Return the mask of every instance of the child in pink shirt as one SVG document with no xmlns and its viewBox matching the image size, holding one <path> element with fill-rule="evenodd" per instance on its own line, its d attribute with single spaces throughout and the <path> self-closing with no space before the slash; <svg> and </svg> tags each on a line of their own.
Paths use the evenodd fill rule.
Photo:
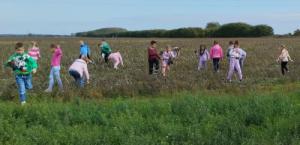
<svg viewBox="0 0 300 145">
<path fill-rule="evenodd" d="M 223 52 L 222 48 L 217 41 L 214 41 L 214 44 L 210 50 L 210 58 L 212 58 L 213 62 L 214 71 L 217 72 L 219 72 L 220 64 L 219 66 L 220 61 L 223 57 Z"/>
<path fill-rule="evenodd" d="M 33 41 L 32 42 L 32 46 L 28 51 L 28 55 L 32 57 L 34 60 L 38 61 L 41 57 L 39 48 L 37 42 Z"/>
<path fill-rule="evenodd" d="M 62 55 L 63 54 L 61 49 L 59 45 L 51 44 L 52 57 L 51 62 L 51 69 L 49 77 L 49 85 L 45 92 L 52 92 L 52 91 L 54 84 L 54 77 L 57 80 L 59 87 L 61 91 L 63 90 L 63 86 L 62 81 L 60 77 L 60 66 Z"/>
<path fill-rule="evenodd" d="M 114 69 L 118 69 L 118 65 L 121 64 L 123 66 L 124 66 L 122 57 L 120 53 L 121 52 L 117 52 L 115 53 L 111 53 L 108 58 L 108 59 L 112 61 L 114 66 Z"/>
</svg>

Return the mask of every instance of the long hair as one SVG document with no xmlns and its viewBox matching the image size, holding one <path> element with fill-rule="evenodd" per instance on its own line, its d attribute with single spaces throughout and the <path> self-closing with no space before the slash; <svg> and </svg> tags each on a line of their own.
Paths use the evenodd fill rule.
<svg viewBox="0 0 300 145">
<path fill-rule="evenodd" d="M 205 52 L 206 50 L 206 46 L 204 45 L 200 45 L 199 53 L 201 57 Z"/>
</svg>

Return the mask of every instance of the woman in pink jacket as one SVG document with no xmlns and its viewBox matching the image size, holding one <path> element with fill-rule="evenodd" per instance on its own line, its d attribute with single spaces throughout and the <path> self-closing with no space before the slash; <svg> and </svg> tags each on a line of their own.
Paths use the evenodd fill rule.
<svg viewBox="0 0 300 145">
<path fill-rule="evenodd" d="M 90 60 L 86 57 L 83 57 L 79 59 L 76 59 L 70 67 L 69 70 L 69 74 L 74 78 L 77 85 L 81 87 L 85 87 L 84 86 L 85 80 L 88 85 L 89 83 L 89 74 L 88 70 L 87 65 L 89 61 Z"/>
<path fill-rule="evenodd" d="M 210 52 L 210 57 L 213 61 L 213 65 L 214 69 L 215 72 L 219 72 L 220 64 L 219 66 L 220 61 L 223 57 L 223 52 L 222 48 L 217 41 L 214 41 L 214 45 L 211 47 Z"/>
</svg>

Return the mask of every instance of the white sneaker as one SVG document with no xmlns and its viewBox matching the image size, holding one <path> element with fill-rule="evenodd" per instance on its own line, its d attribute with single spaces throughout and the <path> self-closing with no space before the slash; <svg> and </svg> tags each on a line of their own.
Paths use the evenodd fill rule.
<svg viewBox="0 0 300 145">
<path fill-rule="evenodd" d="M 43 92 L 50 93 L 53 91 L 49 89 L 47 89 Z"/>
<path fill-rule="evenodd" d="M 24 106 L 26 103 L 26 101 L 22 101 L 21 104 L 21 106 Z"/>
</svg>

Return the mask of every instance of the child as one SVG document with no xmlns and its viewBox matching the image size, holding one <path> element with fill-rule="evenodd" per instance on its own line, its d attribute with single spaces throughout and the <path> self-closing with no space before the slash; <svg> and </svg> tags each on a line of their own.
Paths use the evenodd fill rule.
<svg viewBox="0 0 300 145">
<path fill-rule="evenodd" d="M 89 83 L 89 74 L 88 70 L 87 65 L 89 61 L 90 60 L 86 57 L 83 57 L 79 59 L 76 59 L 70 67 L 69 70 L 69 74 L 74 78 L 77 85 L 83 88 L 84 86 L 84 84 L 85 80 L 88 85 Z"/>
<path fill-rule="evenodd" d="M 60 69 L 61 59 L 63 54 L 61 49 L 60 46 L 54 45 L 56 44 L 51 44 L 50 46 L 52 53 L 51 65 L 51 69 L 49 77 L 49 85 L 45 92 L 52 92 L 52 91 L 54 84 L 54 78 L 55 78 L 58 84 L 61 91 L 63 90 L 63 85 L 60 76 Z"/>
<path fill-rule="evenodd" d="M 147 50 L 148 50 L 148 58 L 149 70 L 149 74 L 151 75 L 155 72 L 156 74 L 159 68 L 159 64 L 160 56 L 158 55 L 156 47 L 157 47 L 157 43 L 156 41 L 152 41 L 151 40 L 150 45 Z M 155 65 L 155 69 L 154 67 Z"/>
<path fill-rule="evenodd" d="M 39 48 L 37 42 L 33 41 L 32 42 L 32 46 L 28 51 L 28 55 L 32 57 L 34 60 L 38 61 L 41 57 Z"/>
<path fill-rule="evenodd" d="M 217 41 L 214 41 L 214 44 L 210 50 L 210 58 L 212 58 L 213 62 L 214 71 L 217 72 L 219 72 L 220 64 L 219 66 L 220 61 L 223 57 L 223 52 L 222 48 L 218 43 Z"/>
<path fill-rule="evenodd" d="M 206 68 L 206 64 L 209 59 L 210 59 L 209 52 L 208 53 L 207 49 L 205 45 L 200 45 L 200 48 L 198 52 L 196 50 L 196 52 L 198 56 L 199 61 L 198 66 L 198 71 L 202 70 L 200 69 L 204 69 Z"/>
<path fill-rule="evenodd" d="M 285 75 L 287 71 L 288 73 L 289 71 L 287 67 L 288 61 L 292 61 L 293 63 L 293 61 L 290 56 L 287 48 L 285 45 L 281 45 L 281 53 L 278 58 L 277 61 L 277 62 L 281 62 L 281 67 L 282 75 Z"/>
<path fill-rule="evenodd" d="M 124 65 L 123 64 L 123 60 L 121 55 L 120 52 L 115 52 L 117 53 L 111 53 L 108 58 L 108 59 L 112 61 L 114 65 L 114 69 L 118 69 L 118 65 L 121 64 L 123 67 Z"/>
<path fill-rule="evenodd" d="M 33 88 L 32 83 L 32 77 L 31 73 L 36 73 L 37 67 L 38 67 L 36 61 L 26 53 L 24 51 L 23 43 L 17 42 L 15 48 L 15 53 L 11 56 L 9 58 L 5 65 L 11 67 L 13 70 L 15 75 L 16 81 L 18 88 L 21 105 L 25 105 L 26 101 L 26 89 L 31 89 Z"/>
<path fill-rule="evenodd" d="M 231 79 L 233 74 L 235 71 L 235 69 L 238 74 L 239 78 L 239 79 L 241 82 L 243 78 L 241 69 L 239 61 L 241 57 L 241 52 L 239 47 L 239 43 L 240 42 L 236 41 L 235 40 L 234 47 L 230 52 L 229 54 L 230 58 L 230 63 L 228 75 L 227 79 L 230 83 L 232 81 Z"/>
<path fill-rule="evenodd" d="M 229 47 L 228 47 L 226 55 L 229 62 L 230 62 L 230 52 L 234 47 L 234 42 L 232 41 L 229 42 Z"/>
<path fill-rule="evenodd" d="M 109 44 L 103 39 L 100 46 L 101 52 L 102 57 L 104 57 L 106 63 L 108 63 L 109 58 L 108 60 L 108 58 L 112 51 L 112 50 Z"/>
<path fill-rule="evenodd" d="M 169 44 L 166 48 L 166 49 L 162 54 L 162 71 L 163 77 L 166 77 L 168 72 L 170 71 L 170 65 L 173 64 L 172 59 L 173 58 L 175 57 L 172 55 L 171 45 L 170 47 Z"/>
<path fill-rule="evenodd" d="M 86 57 L 89 59 L 90 59 L 90 49 L 87 43 L 86 43 L 82 40 L 80 40 L 80 54 L 79 58 Z"/>
</svg>

